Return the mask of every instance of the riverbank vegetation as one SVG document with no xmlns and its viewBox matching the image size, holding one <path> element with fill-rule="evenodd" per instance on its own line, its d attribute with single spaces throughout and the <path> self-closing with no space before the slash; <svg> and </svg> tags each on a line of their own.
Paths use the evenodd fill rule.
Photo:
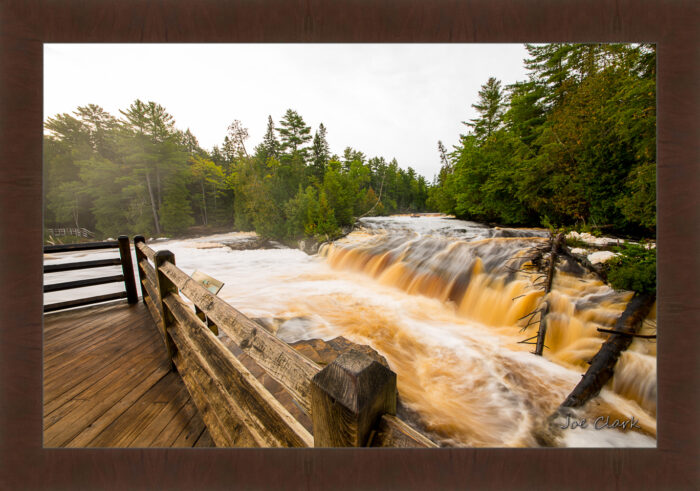
<svg viewBox="0 0 700 491">
<path fill-rule="evenodd" d="M 471 220 L 517 226 L 575 227 L 584 231 L 595 231 L 640 237 L 654 237 L 656 228 L 656 153 L 655 78 L 656 54 L 654 45 L 607 44 L 550 44 L 546 45 L 527 45 L 529 79 L 504 87 L 496 78 L 490 78 L 483 86 L 474 105 L 479 117 L 463 123 L 469 128 L 449 153 L 440 141 L 438 147 L 443 166 L 430 192 L 428 204 L 437 210 Z"/>
<path fill-rule="evenodd" d="M 395 159 L 387 161 L 382 157 L 370 157 L 348 146 L 341 156 L 331 153 L 323 124 L 313 133 L 300 114 L 289 108 L 277 124 L 269 117 L 264 140 L 250 150 L 248 144 L 248 130 L 238 120 L 232 123 L 222 144 L 209 151 L 202 149 L 191 132 L 177 129 L 173 117 L 159 103 L 136 100 L 117 118 L 96 105 L 81 106 L 72 114 L 59 114 L 47 120 L 44 141 L 45 204 L 45 226 L 83 227 L 97 232 L 98 237 L 116 236 L 121 233 L 152 235 L 178 235 L 193 227 L 226 227 L 255 231 L 263 237 L 290 240 L 306 236 L 331 237 L 360 216 L 424 210 L 428 191 L 427 181 L 411 168 L 403 169 Z"/>
</svg>

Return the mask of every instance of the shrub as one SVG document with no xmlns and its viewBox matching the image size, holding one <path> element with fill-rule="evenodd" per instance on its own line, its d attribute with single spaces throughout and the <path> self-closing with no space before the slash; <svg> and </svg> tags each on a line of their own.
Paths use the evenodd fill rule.
<svg viewBox="0 0 700 491">
<path fill-rule="evenodd" d="M 643 293 L 653 294 L 656 290 L 656 249 L 648 249 L 643 246 L 626 244 L 616 249 L 621 255 L 614 258 L 606 263 L 608 269 L 607 276 L 609 282 L 616 290 L 628 290 Z"/>
</svg>

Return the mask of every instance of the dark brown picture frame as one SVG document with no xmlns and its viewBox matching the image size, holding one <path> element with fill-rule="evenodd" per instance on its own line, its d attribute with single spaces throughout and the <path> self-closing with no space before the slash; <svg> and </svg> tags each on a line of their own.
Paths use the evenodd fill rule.
<svg viewBox="0 0 700 491">
<path fill-rule="evenodd" d="M 691 0 L 431 0 L 269 0 L 150 0 L 0 0 L 0 168 L 0 489 L 476 489 L 697 489 L 700 485 L 698 450 L 698 356 L 699 339 L 698 288 L 700 226 L 698 129 L 700 68 L 699 4 Z M 42 449 L 42 105 L 43 43 L 74 42 L 542 42 L 656 42 L 658 47 L 658 174 L 658 447 L 654 449 L 448 449 L 426 450 L 372 449 L 237 449 L 165 449 L 125 450 Z"/>
</svg>

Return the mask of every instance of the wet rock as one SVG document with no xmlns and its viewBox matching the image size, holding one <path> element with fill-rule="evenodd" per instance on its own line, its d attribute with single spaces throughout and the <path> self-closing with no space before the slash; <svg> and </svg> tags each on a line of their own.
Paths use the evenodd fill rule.
<svg viewBox="0 0 700 491">
<path fill-rule="evenodd" d="M 233 250 L 243 250 L 266 249 L 286 249 L 286 246 L 276 241 L 256 236 L 252 236 L 248 237 L 244 237 L 237 240 L 225 243 L 225 245 Z"/>
<path fill-rule="evenodd" d="M 313 239 L 303 239 L 298 242 L 298 249 L 299 249 L 309 255 L 313 255 L 317 253 L 319 249 L 320 244 Z"/>
<path fill-rule="evenodd" d="M 332 363 L 337 357 L 346 352 L 351 351 L 356 351 L 364 354 L 388 368 L 389 366 L 385 358 L 368 345 L 362 345 L 354 343 L 341 336 L 328 340 L 316 339 L 304 340 L 289 344 L 296 350 L 308 358 L 322 366 Z"/>
</svg>

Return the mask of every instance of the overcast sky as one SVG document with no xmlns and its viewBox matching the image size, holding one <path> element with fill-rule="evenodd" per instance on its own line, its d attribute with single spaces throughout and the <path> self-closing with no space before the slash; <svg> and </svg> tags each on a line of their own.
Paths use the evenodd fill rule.
<svg viewBox="0 0 700 491">
<path fill-rule="evenodd" d="M 523 45 L 509 44 L 117 44 L 46 44 L 44 50 L 44 118 L 74 110 L 79 106 L 95 103 L 117 117 L 136 99 L 160 103 L 174 117 L 178 128 L 191 130 L 203 148 L 210 150 L 215 145 L 221 146 L 229 124 L 237 118 L 249 131 L 248 150 L 260 143 L 270 114 L 277 125 L 287 108 L 295 109 L 315 132 L 320 122 L 326 125 L 331 152 L 341 155 L 345 147 L 351 146 L 369 157 L 382 156 L 389 160 L 395 157 L 403 168 L 412 167 L 430 181 L 440 168 L 436 142 L 441 139 L 449 149 L 468 128 L 460 123 L 477 116 L 471 104 L 476 103 L 480 86 L 493 75 L 506 85 L 526 78 L 523 60 L 527 54 Z"/>
</svg>

